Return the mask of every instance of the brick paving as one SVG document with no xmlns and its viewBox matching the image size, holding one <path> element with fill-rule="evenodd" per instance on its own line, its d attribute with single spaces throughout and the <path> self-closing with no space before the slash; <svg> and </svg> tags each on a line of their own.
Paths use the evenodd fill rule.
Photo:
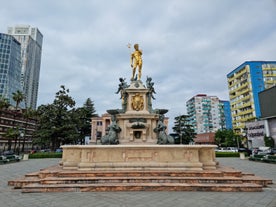
<svg viewBox="0 0 276 207">
<path fill-rule="evenodd" d="M 201 207 L 257 207 L 276 207 L 276 164 L 271 164 L 254 162 L 246 160 L 241 160 L 237 158 L 218 158 L 219 164 L 226 166 L 233 167 L 244 172 L 250 172 L 262 177 L 272 179 L 274 184 L 269 186 L 269 188 L 265 188 L 263 192 L 190 192 L 92 192 L 82 193 L 78 192 L 54 193 L 23 193 L 19 190 L 15 190 L 7 185 L 8 180 L 19 178 L 28 173 L 57 164 L 61 160 L 57 159 L 37 159 L 2 165 L 0 165 L 0 206 L 7 207 L 38 207 L 42 206 L 53 207 L 57 206 L 62 207 L 78 206 L 85 207 L 91 206 L 96 207 L 106 207 L 110 206 L 115 207 L 147 207 L 151 206 L 166 207 L 170 206 L 174 207 L 178 206 Z"/>
</svg>

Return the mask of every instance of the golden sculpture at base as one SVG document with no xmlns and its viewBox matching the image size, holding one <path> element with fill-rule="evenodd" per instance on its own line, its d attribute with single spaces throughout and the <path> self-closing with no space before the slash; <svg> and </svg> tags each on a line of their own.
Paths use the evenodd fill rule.
<svg viewBox="0 0 276 207">
<path fill-rule="evenodd" d="M 139 46 L 140 45 L 136 44 L 134 46 L 135 51 L 131 54 L 131 66 L 133 71 L 132 72 L 132 76 L 131 80 L 134 80 L 135 78 L 136 69 L 138 66 L 138 72 L 137 79 L 139 80 L 141 79 L 142 71 L 142 50 L 139 50 Z"/>
</svg>

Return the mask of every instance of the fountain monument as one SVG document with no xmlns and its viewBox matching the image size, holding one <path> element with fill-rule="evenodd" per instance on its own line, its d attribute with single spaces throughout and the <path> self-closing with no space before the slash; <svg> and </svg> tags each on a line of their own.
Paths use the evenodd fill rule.
<svg viewBox="0 0 276 207">
<path fill-rule="evenodd" d="M 173 138 L 167 134 L 166 126 L 164 123 L 164 116 L 168 109 L 154 109 L 152 103 L 155 93 L 154 84 L 151 77 L 146 77 L 145 85 L 142 80 L 142 52 L 139 48 L 139 44 L 134 44 L 134 50 L 131 54 L 131 60 L 132 74 L 129 85 L 125 78 L 119 78 L 119 86 L 116 93 L 121 95 L 122 109 L 110 109 L 106 111 L 112 116 L 112 121 L 108 128 L 108 133 L 101 138 L 101 145 L 73 145 L 63 146 L 63 154 L 62 163 L 63 169 L 92 170 L 144 170 L 161 169 L 184 170 L 193 170 L 216 169 L 215 155 L 214 151 L 215 145 L 176 145 Z"/>
</svg>

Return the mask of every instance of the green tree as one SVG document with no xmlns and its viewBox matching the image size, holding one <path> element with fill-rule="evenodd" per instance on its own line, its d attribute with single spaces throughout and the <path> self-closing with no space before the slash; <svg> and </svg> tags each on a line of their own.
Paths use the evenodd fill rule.
<svg viewBox="0 0 276 207">
<path fill-rule="evenodd" d="M 8 128 L 5 134 L 4 133 L 4 137 L 8 139 L 8 150 L 11 150 L 12 144 L 12 140 L 14 140 L 19 136 L 19 132 L 18 128 Z M 14 148 L 14 153 L 16 150 L 16 148 Z"/>
<path fill-rule="evenodd" d="M 60 90 L 57 92 L 54 100 L 52 104 L 44 105 L 39 106 L 37 111 L 39 118 L 39 124 L 38 129 L 36 135 L 36 139 L 35 143 L 39 143 L 46 147 L 48 143 L 53 151 L 62 144 L 71 143 L 78 138 L 78 133 L 76 125 L 73 121 L 73 115 L 72 110 L 75 104 L 75 102 L 71 96 L 69 96 L 69 89 L 67 89 L 62 85 Z"/>
<path fill-rule="evenodd" d="M 191 142 L 193 142 L 193 140 L 195 137 L 195 133 L 192 127 L 189 122 L 189 116 L 187 115 L 183 115 L 175 117 L 174 127 L 172 128 L 174 132 L 176 132 L 179 136 L 181 145 L 182 144 L 188 144 Z"/>
<path fill-rule="evenodd" d="M 1 96 L 0 97 L 0 110 L 3 110 L 4 108 L 4 110 L 8 108 L 10 105 L 8 99 Z"/>
<path fill-rule="evenodd" d="M 23 137 L 22 148 L 22 152 L 26 151 L 25 150 L 25 145 L 27 133 L 27 127 L 29 123 L 30 120 L 33 119 L 37 118 L 37 114 L 36 110 L 34 110 L 31 108 L 25 108 L 27 109 L 23 110 L 23 117 L 25 121 L 24 125 L 24 129 L 22 129 Z"/>
<path fill-rule="evenodd" d="M 98 116 L 95 112 L 94 104 L 89 97 L 81 108 L 74 108 L 75 102 L 71 96 L 69 96 L 69 89 L 66 89 L 65 86 L 61 86 L 61 89 L 57 92 L 54 100 L 52 104 L 44 105 L 39 106 L 37 110 L 38 120 L 38 127 L 35 134 L 35 139 L 33 143 L 39 145 L 43 147 L 49 147 L 53 150 L 64 144 L 83 144 L 85 136 L 89 136 L 91 133 L 91 117 Z"/>
<path fill-rule="evenodd" d="M 12 95 L 13 100 L 16 102 L 15 110 L 13 112 L 12 110 L 13 116 L 13 128 L 18 128 L 18 126 L 15 126 L 15 122 L 16 116 L 19 114 L 17 113 L 22 113 L 17 111 L 17 110 L 20 104 L 24 99 L 24 95 L 21 91 L 17 90 L 17 91 L 12 93 L 13 97 Z M 14 151 L 16 151 L 17 147 L 17 143 L 19 135 L 15 137 L 14 138 Z"/>
<path fill-rule="evenodd" d="M 266 147 L 274 148 L 275 144 L 274 139 L 272 137 L 264 136 L 264 142 Z"/>
<path fill-rule="evenodd" d="M 215 141 L 218 146 L 223 147 L 234 147 L 232 146 L 238 147 L 240 146 L 241 138 L 240 136 L 235 134 L 233 130 L 229 129 L 224 129 L 222 130 L 218 130 L 215 134 Z"/>
<path fill-rule="evenodd" d="M 42 147 L 43 148 L 50 147 L 51 143 L 52 139 L 53 141 L 54 131 L 54 125 L 53 121 L 55 120 L 56 116 L 53 104 L 49 104 L 47 105 L 42 105 L 38 107 L 37 112 L 38 120 L 38 124 L 37 129 L 34 135 L 33 144 L 33 145 L 37 145 Z"/>
<path fill-rule="evenodd" d="M 98 115 L 94 112 L 96 112 L 95 110 L 93 101 L 89 98 L 85 101 L 83 107 L 78 108 L 75 110 L 73 110 L 74 116 L 73 114 L 75 125 L 76 123 L 76 127 L 79 133 L 79 138 L 78 142 L 81 144 L 84 144 L 86 135 L 87 136 L 90 136 L 91 134 L 91 118 L 93 117 L 97 117 Z"/>
</svg>

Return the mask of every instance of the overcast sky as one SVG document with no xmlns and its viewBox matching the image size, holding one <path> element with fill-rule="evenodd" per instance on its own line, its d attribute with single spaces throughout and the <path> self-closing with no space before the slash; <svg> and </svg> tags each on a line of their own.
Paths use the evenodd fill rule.
<svg viewBox="0 0 276 207">
<path fill-rule="evenodd" d="M 250 60 L 276 60 L 276 0 L 135 0 L 81 0 L 10 0 L 1 2 L 0 13 L 0 33 L 7 33 L 7 27 L 22 24 L 38 27 L 43 35 L 43 47 L 39 90 L 38 105 L 52 103 L 56 93 L 62 84 L 70 89 L 70 94 L 75 100 L 78 106 L 82 106 L 87 98 L 91 98 L 99 115 L 105 113 L 107 109 L 121 108 L 120 96 L 116 93 L 120 77 L 124 77 L 129 84 L 131 78 L 130 51 L 127 46 L 128 42 L 132 44 L 138 43 L 143 52 L 143 69 L 142 80 L 145 84 L 146 77 L 151 76 L 155 84 L 156 98 L 153 102 L 153 108 L 164 108 L 169 109 L 167 115 L 172 123 L 174 117 L 186 113 L 186 102 L 198 93 L 217 96 L 223 100 L 229 100 L 226 75 L 244 62 Z"/>
</svg>

